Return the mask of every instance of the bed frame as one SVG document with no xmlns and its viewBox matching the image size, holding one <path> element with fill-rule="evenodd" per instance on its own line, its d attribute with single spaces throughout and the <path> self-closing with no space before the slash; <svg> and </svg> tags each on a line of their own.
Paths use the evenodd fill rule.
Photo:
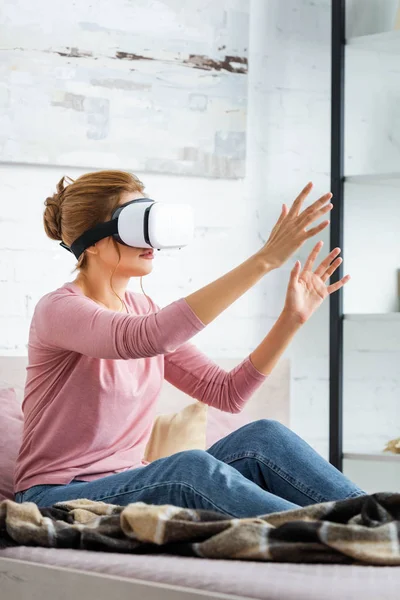
<svg viewBox="0 0 400 600">
<path fill-rule="evenodd" d="M 74 597 L 90 600 L 130 599 L 147 600 L 195 600 L 199 598 L 221 598 L 241 600 L 251 600 L 247 597 L 208 591 L 203 589 L 178 586 L 96 572 L 57 566 L 2 556 L 0 551 L 0 600 L 64 600 Z M 264 418 L 273 418 L 289 425 L 290 368 L 288 359 L 282 358 L 273 373 L 251 399 L 245 410 L 251 419 L 260 418 L 260 406 L 265 408 Z M 16 389 L 18 398 L 22 401 L 27 361 L 27 357 L 0 357 L 0 387 L 12 387 Z M 194 401 L 165 381 L 159 403 L 158 412 L 166 413 L 179 410 Z M 227 370 L 233 369 L 242 359 L 216 359 L 214 361 Z M 153 568 L 157 569 L 157 555 L 149 555 L 148 560 L 155 563 Z M 199 573 L 204 569 L 204 560 L 199 558 L 198 563 Z"/>
<path fill-rule="evenodd" d="M 137 579 L 103 574 L 62 567 L 54 566 L 14 559 L 0 557 L 0 596 L 2 600 L 65 600 L 75 598 L 83 600 L 161 600 L 197 600 L 201 598 L 209 599 L 254 600 L 253 598 L 184 587 L 145 581 Z M 157 557 L 151 557 L 153 561 Z"/>
</svg>

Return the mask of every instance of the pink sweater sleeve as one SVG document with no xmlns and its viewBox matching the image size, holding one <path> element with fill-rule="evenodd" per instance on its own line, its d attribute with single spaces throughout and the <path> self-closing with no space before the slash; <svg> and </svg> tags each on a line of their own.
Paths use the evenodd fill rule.
<svg viewBox="0 0 400 600">
<path fill-rule="evenodd" d="M 256 390 L 260 387 L 267 377 L 256 369 L 248 357 L 228 373 L 216 364 L 191 343 L 185 343 L 175 351 L 164 356 L 164 378 L 173 385 L 190 396 L 224 412 L 239 413 Z"/>
<path fill-rule="evenodd" d="M 180 299 L 161 309 L 148 315 L 138 316 L 114 312 L 99 306 L 84 296 L 54 292 L 41 300 L 36 307 L 34 318 L 34 325 L 38 341 L 48 347 L 73 351 L 90 357 L 116 359 L 125 359 L 149 357 L 172 352 L 206 326 L 192 310 L 184 298 Z"/>
</svg>

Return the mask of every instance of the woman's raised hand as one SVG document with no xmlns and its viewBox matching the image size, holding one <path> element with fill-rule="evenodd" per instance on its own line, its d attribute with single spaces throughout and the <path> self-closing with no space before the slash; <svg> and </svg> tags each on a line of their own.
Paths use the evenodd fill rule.
<svg viewBox="0 0 400 600">
<path fill-rule="evenodd" d="M 302 271 L 300 272 L 301 266 L 300 261 L 296 261 L 295 265 L 291 272 L 283 312 L 289 314 L 301 323 L 305 323 L 315 311 L 322 303 L 324 299 L 347 283 L 350 279 L 350 275 L 347 275 L 335 283 L 328 286 L 325 285 L 330 276 L 334 273 L 342 262 L 342 258 L 337 256 L 341 253 L 341 248 L 334 248 L 313 273 L 312 269 L 313 265 L 323 245 L 322 240 L 315 245 L 309 256 Z"/>
<path fill-rule="evenodd" d="M 269 238 L 264 247 L 242 263 L 215 281 L 184 298 L 199 319 L 206 325 L 210 323 L 222 312 L 252 287 L 271 270 L 281 266 L 306 240 L 326 228 L 330 221 L 326 221 L 306 232 L 306 228 L 318 218 L 332 209 L 332 204 L 325 205 L 332 197 L 331 193 L 326 194 L 300 214 L 301 207 L 312 188 L 312 183 L 309 183 L 295 200 L 289 212 L 284 204 L 282 213 L 273 229 Z"/>
<path fill-rule="evenodd" d="M 272 269 L 278 268 L 285 263 L 292 254 L 302 246 L 305 241 L 325 229 L 329 224 L 329 220 L 323 221 L 321 224 L 306 231 L 306 228 L 321 216 L 333 209 L 332 203 L 326 204 L 332 196 L 330 192 L 324 195 L 302 212 L 300 213 L 301 206 L 312 189 L 312 184 L 310 181 L 295 200 L 289 211 L 284 203 L 281 214 L 271 233 L 267 242 L 257 254 L 263 258 Z"/>
</svg>

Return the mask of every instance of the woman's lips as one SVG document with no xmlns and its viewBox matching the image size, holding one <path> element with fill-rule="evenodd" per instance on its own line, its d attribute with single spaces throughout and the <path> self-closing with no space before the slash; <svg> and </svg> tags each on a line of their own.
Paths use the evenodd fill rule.
<svg viewBox="0 0 400 600">
<path fill-rule="evenodd" d="M 146 252 L 138 256 L 145 258 L 150 259 L 154 258 L 154 254 L 153 251 L 150 251 Z"/>
</svg>

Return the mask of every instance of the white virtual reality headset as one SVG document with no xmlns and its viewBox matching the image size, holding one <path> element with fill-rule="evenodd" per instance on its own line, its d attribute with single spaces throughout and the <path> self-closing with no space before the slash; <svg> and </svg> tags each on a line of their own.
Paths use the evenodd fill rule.
<svg viewBox="0 0 400 600">
<path fill-rule="evenodd" d="M 60 245 L 74 254 L 77 259 L 88 248 L 104 238 L 111 236 L 118 242 L 124 245 L 139 248 L 153 248 L 157 249 L 174 248 L 180 248 L 187 245 L 194 236 L 194 216 L 191 206 L 184 204 L 166 204 L 155 201 L 149 198 L 140 198 L 128 202 L 115 209 L 110 220 L 106 222 L 100 223 L 85 232 L 68 247 L 63 241 Z"/>
</svg>

